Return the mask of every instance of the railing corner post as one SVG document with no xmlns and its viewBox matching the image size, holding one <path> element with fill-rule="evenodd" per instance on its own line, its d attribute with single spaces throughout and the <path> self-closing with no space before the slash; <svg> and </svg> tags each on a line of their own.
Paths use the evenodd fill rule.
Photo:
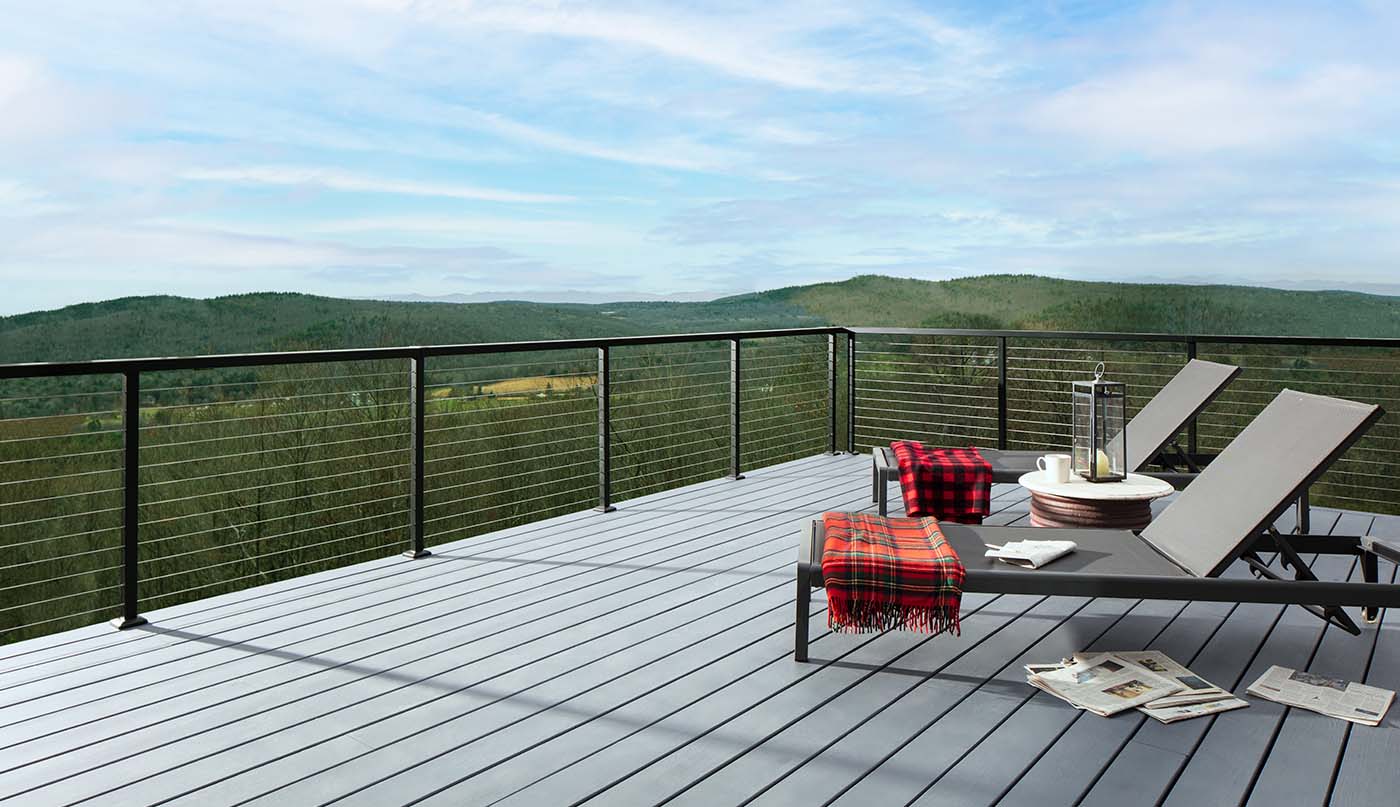
<svg viewBox="0 0 1400 807">
<path fill-rule="evenodd" d="M 838 438 L 837 433 L 838 388 L 837 356 L 837 334 L 833 331 L 827 335 L 828 406 L 828 414 L 829 418 L 828 427 L 829 435 L 828 455 L 834 455 L 838 454 L 837 442 Z"/>
<path fill-rule="evenodd" d="M 598 504 L 595 509 L 604 513 L 611 512 L 616 509 L 611 502 L 611 434 L 610 402 L 611 392 L 609 347 L 605 344 L 597 348 L 597 377 L 595 387 L 597 396 L 598 470 Z"/>
<path fill-rule="evenodd" d="M 734 336 L 730 341 L 730 427 L 730 471 L 728 478 L 732 480 L 740 480 L 744 478 L 741 471 L 741 340 Z"/>
<path fill-rule="evenodd" d="M 997 416 L 997 441 L 999 450 L 1008 450 L 1008 376 L 1007 369 L 1008 349 L 1007 338 L 1003 336 L 998 336 L 998 393 Z"/>
<path fill-rule="evenodd" d="M 411 548 L 402 554 L 406 557 L 415 559 L 432 555 L 425 547 L 425 519 L 424 515 L 425 481 L 424 463 L 425 445 L 425 388 L 426 362 L 424 353 L 419 352 L 410 358 L 410 370 L 409 386 L 411 391 L 410 414 L 411 430 L 410 525 Z"/>
<path fill-rule="evenodd" d="M 1198 452 L 1198 432 L 1197 415 L 1193 414 L 1188 424 L 1188 442 L 1187 453 L 1195 463 Z M 1189 338 L 1186 344 L 1188 362 L 1196 359 L 1198 355 L 1198 344 L 1196 338 Z"/>
<path fill-rule="evenodd" d="M 121 617 L 111 620 L 111 624 L 118 629 L 127 629 L 147 624 L 147 619 L 141 616 L 139 610 L 139 538 L 140 420 L 140 370 L 133 368 L 123 370 L 122 405 L 123 461 L 122 480 L 123 497 L 122 516 L 122 570 L 123 612 Z"/>
<path fill-rule="evenodd" d="M 852 454 L 856 454 L 856 412 L 857 398 L 856 371 L 857 363 L 856 336 L 854 331 L 847 331 L 847 451 Z"/>
</svg>

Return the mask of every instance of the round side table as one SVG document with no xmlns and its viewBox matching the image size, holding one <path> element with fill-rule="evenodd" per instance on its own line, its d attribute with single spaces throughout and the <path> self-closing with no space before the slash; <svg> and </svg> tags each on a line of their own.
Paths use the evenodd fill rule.
<svg viewBox="0 0 1400 807">
<path fill-rule="evenodd" d="M 1089 482 L 1074 474 L 1064 483 L 1049 480 L 1045 471 L 1032 471 L 1021 476 L 1017 482 L 1031 492 L 1031 525 L 1039 527 L 1093 527 L 1137 530 L 1146 527 L 1151 521 L 1151 501 L 1172 494 L 1174 488 L 1165 481 L 1138 474 L 1129 474 L 1125 481 L 1097 483 Z"/>
</svg>

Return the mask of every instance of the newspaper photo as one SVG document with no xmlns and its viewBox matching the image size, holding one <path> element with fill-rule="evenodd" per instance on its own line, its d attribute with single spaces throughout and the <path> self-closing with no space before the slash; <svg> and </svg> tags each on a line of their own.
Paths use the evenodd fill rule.
<svg viewBox="0 0 1400 807">
<path fill-rule="evenodd" d="M 1393 691 L 1295 670 L 1274 665 L 1246 689 L 1249 694 L 1282 704 L 1369 726 L 1378 726 L 1396 696 Z"/>
<path fill-rule="evenodd" d="M 1107 716 L 1134 708 L 1180 691 L 1184 688 L 1182 684 L 1107 653 L 1099 653 L 1077 658 L 1071 665 L 1032 674 L 1027 678 L 1031 684 L 1076 706 L 1099 715 Z"/>
<path fill-rule="evenodd" d="M 1152 702 L 1152 708 L 1167 707 L 1209 702 L 1231 697 L 1231 693 L 1204 680 L 1160 651 L 1149 650 L 1145 651 L 1112 651 L 1111 655 L 1146 669 L 1159 675 L 1176 681 L 1182 685 L 1181 691 Z"/>
</svg>

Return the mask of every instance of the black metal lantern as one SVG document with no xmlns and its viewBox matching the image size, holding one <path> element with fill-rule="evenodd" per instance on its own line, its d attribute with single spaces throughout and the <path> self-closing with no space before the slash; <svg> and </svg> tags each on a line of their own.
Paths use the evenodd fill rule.
<svg viewBox="0 0 1400 807">
<path fill-rule="evenodd" d="M 1126 479 L 1126 434 L 1125 429 L 1126 389 L 1123 383 L 1103 380 L 1104 366 L 1101 361 L 1096 367 L 1093 381 L 1074 382 L 1072 386 L 1072 471 L 1090 482 L 1114 482 Z"/>
</svg>

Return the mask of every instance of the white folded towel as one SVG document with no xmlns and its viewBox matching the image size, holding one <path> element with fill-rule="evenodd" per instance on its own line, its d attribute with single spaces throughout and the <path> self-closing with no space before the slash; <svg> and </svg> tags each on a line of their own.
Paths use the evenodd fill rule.
<svg viewBox="0 0 1400 807">
<path fill-rule="evenodd" d="M 1038 568 L 1074 551 L 1078 547 L 1073 541 L 1061 540 L 1026 540 L 1007 543 L 1001 546 L 986 544 L 989 548 L 985 555 L 990 558 L 995 558 L 1004 562 L 1033 569 Z"/>
</svg>

